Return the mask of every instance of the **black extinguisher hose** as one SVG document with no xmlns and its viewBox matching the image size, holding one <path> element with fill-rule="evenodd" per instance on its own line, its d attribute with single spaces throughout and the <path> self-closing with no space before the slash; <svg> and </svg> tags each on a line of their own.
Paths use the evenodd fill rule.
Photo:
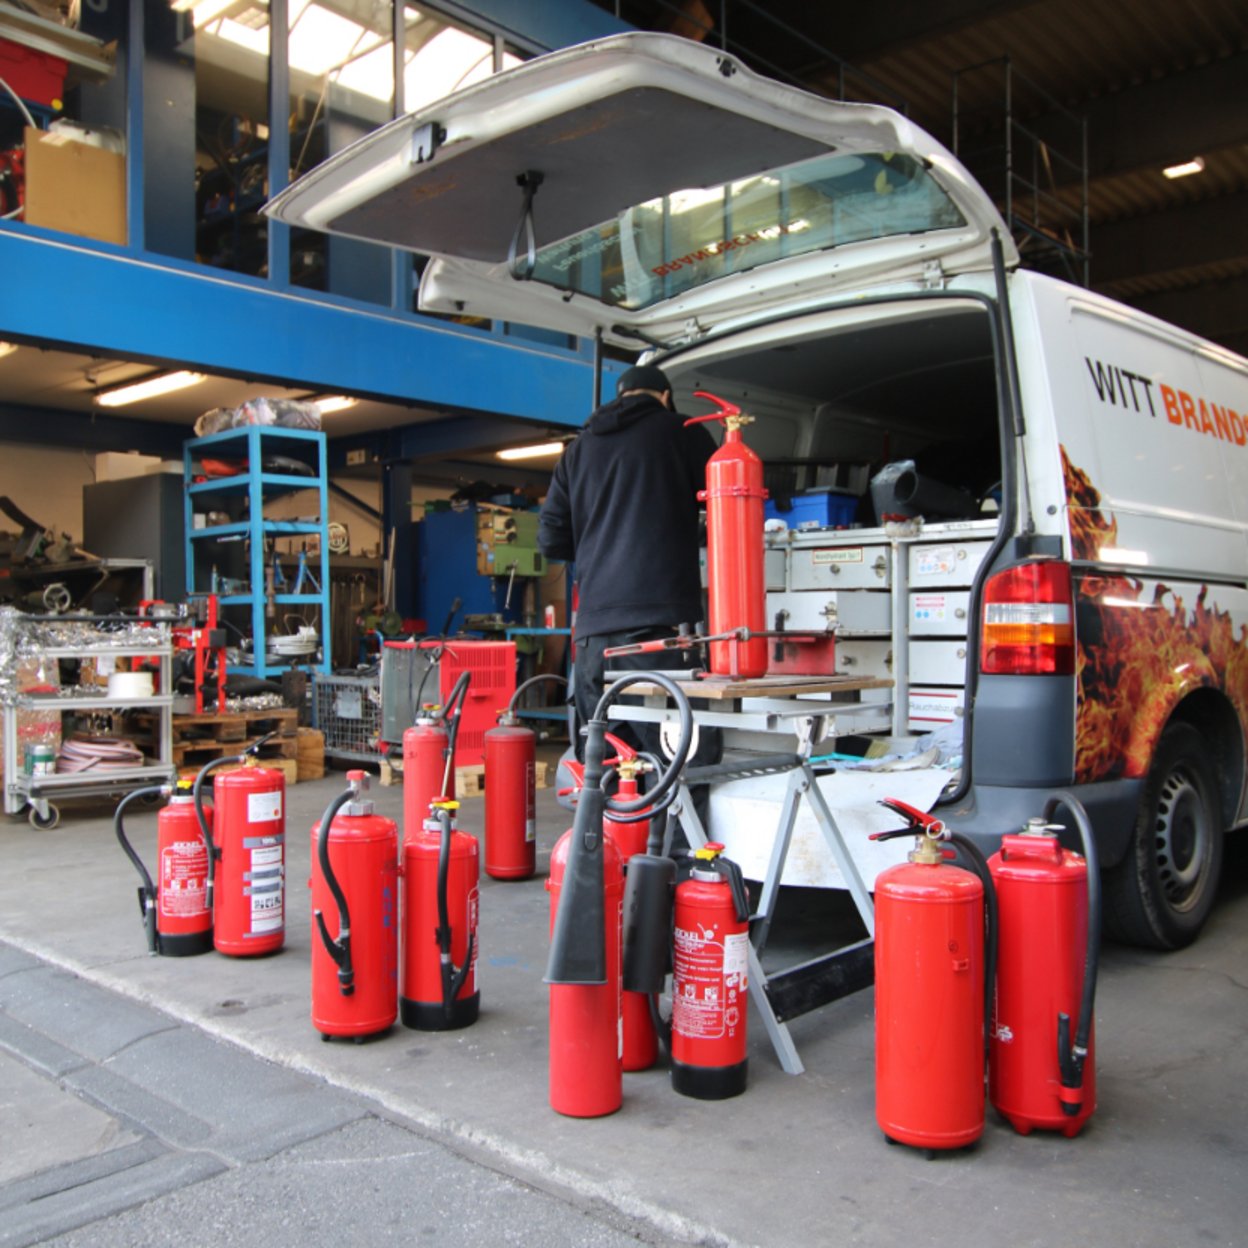
<svg viewBox="0 0 1248 1248">
<path fill-rule="evenodd" d="M 439 716 L 448 724 L 442 790 L 442 795 L 450 795 L 450 781 L 461 713 L 465 696 L 471 680 L 471 670 L 465 669 L 458 677 Z"/>
<path fill-rule="evenodd" d="M 359 793 L 357 786 L 353 785 L 333 799 L 323 816 L 319 827 L 317 843 L 317 858 L 320 869 L 337 907 L 339 918 L 339 934 L 337 939 L 331 938 L 321 910 L 314 911 L 314 916 L 325 949 L 338 968 L 338 978 L 341 995 L 350 997 L 354 990 L 354 974 L 351 955 L 351 932 L 350 913 L 346 897 L 332 868 L 329 855 L 329 842 L 333 821 L 340 809 Z"/>
<path fill-rule="evenodd" d="M 508 704 L 507 710 L 508 714 L 514 714 L 521 696 L 529 689 L 543 683 L 556 683 L 566 688 L 569 681 L 564 677 L 554 673 L 542 673 L 527 679 L 517 686 Z"/>
<path fill-rule="evenodd" d="M 985 938 L 985 998 L 984 1039 L 986 1052 L 990 1045 L 998 955 L 999 918 L 997 897 L 990 870 L 986 858 L 974 841 L 960 833 L 949 831 L 950 839 L 967 858 L 984 887 L 986 923 Z"/>
<path fill-rule="evenodd" d="M 440 827 L 440 837 L 437 876 L 437 900 L 439 924 L 435 934 L 440 954 L 443 1011 L 446 1019 L 450 1020 L 454 1002 L 462 988 L 472 967 L 475 934 L 470 931 L 463 967 L 455 968 L 452 959 L 452 928 L 450 923 L 448 889 L 452 830 L 450 812 L 440 809 L 436 812 Z"/>
<path fill-rule="evenodd" d="M 1099 963 L 1102 905 L 1101 884 L 1095 838 L 1085 808 L 1071 793 L 1062 791 L 1052 794 L 1042 813 L 1046 822 L 1050 822 L 1061 807 L 1070 812 L 1078 829 L 1083 847 L 1088 884 L 1087 943 L 1085 953 L 1084 974 L 1079 1016 L 1074 1031 L 1073 1047 L 1071 1043 L 1071 1018 L 1063 1012 L 1058 1015 L 1058 1057 L 1063 1087 L 1081 1090 L 1093 1017 Z M 1062 1101 L 1063 1112 L 1068 1116 L 1075 1116 L 1082 1110 L 1082 1102 Z"/>
<path fill-rule="evenodd" d="M 138 891 L 139 905 L 144 924 L 149 952 L 156 954 L 158 937 L 156 921 L 157 890 L 148 871 L 125 835 L 124 826 L 124 810 L 131 801 L 144 796 L 168 794 L 169 787 L 161 785 L 132 790 L 118 804 L 114 818 L 114 829 L 120 845 L 140 875 L 142 884 Z"/>
<path fill-rule="evenodd" d="M 202 790 L 204 781 L 211 771 L 226 765 L 237 765 L 245 762 L 249 755 L 257 753 L 259 749 L 278 733 L 270 732 L 251 744 L 238 755 L 214 759 L 201 768 L 197 774 L 192 789 L 195 810 L 202 837 L 208 854 L 208 868 L 206 894 L 206 907 L 211 916 L 214 912 L 214 899 L 216 862 L 220 857 L 220 850 L 215 846 L 212 833 L 208 826 L 203 803 Z"/>
</svg>

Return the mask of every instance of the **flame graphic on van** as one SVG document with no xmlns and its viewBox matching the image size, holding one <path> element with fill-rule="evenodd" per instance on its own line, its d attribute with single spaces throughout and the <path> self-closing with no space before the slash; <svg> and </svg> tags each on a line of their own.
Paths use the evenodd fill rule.
<svg viewBox="0 0 1248 1248">
<path fill-rule="evenodd" d="M 1156 581 L 1149 588 L 1135 577 L 1076 572 L 1074 579 L 1077 646 L 1076 781 L 1080 783 L 1146 775 L 1159 734 L 1179 701 L 1200 686 L 1219 690 L 1230 700 L 1242 724 L 1248 724 L 1248 628 L 1241 627 L 1236 638 L 1229 614 L 1208 602 L 1208 585 L 1186 587 L 1196 598 L 1189 610 L 1182 592 Z M 1073 558 L 1097 562 L 1101 547 L 1116 543 L 1117 521 L 1100 511 L 1101 497 L 1085 473 L 1070 461 L 1062 448 Z"/>
</svg>

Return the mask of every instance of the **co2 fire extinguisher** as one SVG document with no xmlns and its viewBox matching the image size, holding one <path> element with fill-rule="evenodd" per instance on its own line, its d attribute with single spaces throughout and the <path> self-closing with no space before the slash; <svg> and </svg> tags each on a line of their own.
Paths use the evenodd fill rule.
<svg viewBox="0 0 1248 1248">
<path fill-rule="evenodd" d="M 433 801 L 429 817 L 414 836 L 409 829 L 402 853 L 403 934 L 400 1015 L 404 1026 L 422 1030 L 453 1030 L 473 1024 L 479 1015 L 480 995 L 476 979 L 479 894 L 479 849 L 475 838 L 455 828 L 452 816 L 459 804 L 450 800 Z"/>
<path fill-rule="evenodd" d="M 969 1146 L 982 1135 L 985 1119 L 986 1006 L 994 981 L 996 911 L 986 864 L 973 841 L 949 831 L 939 819 L 893 798 L 880 803 L 906 817 L 908 827 L 871 836 L 875 841 L 910 835 L 917 839 L 907 861 L 879 873 L 875 893 L 876 1120 L 887 1139 L 933 1152 Z M 971 872 L 946 860 L 943 846 L 951 839 L 977 868 Z"/>
<path fill-rule="evenodd" d="M 541 674 L 518 685 L 496 727 L 484 733 L 485 804 L 484 871 L 493 878 L 508 880 L 528 879 L 536 871 L 536 734 L 520 722 L 517 712 L 520 697 L 529 689 L 544 682 L 555 682 L 566 688 L 568 680 L 555 674 Z"/>
<path fill-rule="evenodd" d="M 120 801 L 114 816 L 114 828 L 118 841 L 143 880 L 138 893 L 149 953 L 175 957 L 199 955 L 213 949 L 212 913 L 208 898 L 209 860 L 189 787 L 162 785 L 133 790 Z M 157 880 L 153 879 L 126 836 L 124 828 L 124 810 L 134 800 L 159 795 L 170 799 L 157 816 Z M 210 823 L 213 811 L 206 807 L 204 816 Z"/>
<path fill-rule="evenodd" d="M 754 420 L 740 408 L 708 392 L 696 391 L 694 395 L 718 405 L 717 412 L 684 421 L 686 425 L 721 419 L 727 429 L 722 444 L 707 462 L 706 489 L 697 496 L 707 504 L 707 565 L 709 634 L 715 635 L 746 629 L 745 637 L 710 642 L 710 662 L 713 673 L 747 679 L 764 675 L 768 666 L 767 638 L 747 635 L 766 631 L 766 596 L 764 574 L 764 502 L 768 495 L 763 485 L 763 461 L 743 442 L 740 429 Z"/>
<path fill-rule="evenodd" d="M 270 739 L 267 735 L 236 756 L 213 760 L 198 772 L 193 787 L 194 803 L 209 857 L 208 895 L 213 917 L 214 947 L 227 956 L 256 956 L 281 950 L 285 935 L 285 777 L 282 771 L 256 764 L 255 753 Z M 211 771 L 229 764 L 242 764 L 239 769 L 213 777 L 215 816 L 211 827 L 204 816 L 202 785 Z"/>
<path fill-rule="evenodd" d="M 312 831 L 311 903 L 315 929 L 312 941 L 311 1016 L 313 1025 L 326 1041 L 334 1036 L 352 1037 L 357 1042 L 394 1024 L 398 1010 L 398 828 L 394 821 L 377 815 L 372 802 L 364 798 L 369 779 L 367 772 L 355 770 L 347 772 L 347 789 L 334 799 Z M 337 911 L 337 936 L 332 936 L 324 914 Z"/>
<path fill-rule="evenodd" d="M 1058 792 L 1049 799 L 1041 818 L 1031 820 L 1020 833 L 1006 835 L 989 864 L 999 903 L 1000 951 L 997 988 L 989 1054 L 989 1097 L 995 1108 L 1023 1135 L 1035 1128 L 1053 1129 L 1073 1138 L 1096 1109 L 1093 1019 L 1101 921 L 1100 879 L 1093 833 L 1084 808 L 1071 794 Z M 1064 806 L 1078 827 L 1084 853 L 1082 857 L 1062 847 L 1053 818 Z"/>
<path fill-rule="evenodd" d="M 573 826 L 556 845 L 547 886 L 552 896 L 551 948 L 544 982 L 550 985 L 549 1097 L 552 1109 L 573 1117 L 595 1117 L 613 1113 L 622 1104 L 622 935 L 624 887 L 620 854 L 603 827 L 607 810 L 615 818 L 670 804 L 687 757 L 694 727 L 688 700 L 673 680 L 659 671 L 625 676 L 605 691 L 587 725 L 583 775 Z M 608 706 L 629 687 L 639 683 L 658 685 L 674 700 L 680 714 L 680 738 L 674 757 L 651 791 L 630 801 L 604 796 L 603 783 Z"/>
<path fill-rule="evenodd" d="M 422 828 L 432 803 L 440 799 L 454 800 L 455 789 L 453 760 L 460 716 L 472 673 L 466 669 L 457 679 L 443 707 L 428 706 L 403 736 L 404 842 Z"/>
<path fill-rule="evenodd" d="M 673 1090 L 696 1099 L 719 1100 L 742 1094 L 747 1083 L 748 925 L 748 897 L 738 864 L 722 857 L 723 844 L 710 842 L 694 852 L 690 873 L 675 889 L 671 1039 L 671 1078 Z"/>
</svg>

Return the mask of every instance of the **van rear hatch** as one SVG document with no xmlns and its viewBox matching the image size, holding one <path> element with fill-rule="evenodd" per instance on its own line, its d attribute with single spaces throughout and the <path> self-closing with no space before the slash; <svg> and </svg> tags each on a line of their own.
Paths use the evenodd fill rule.
<svg viewBox="0 0 1248 1248">
<path fill-rule="evenodd" d="M 948 151 L 901 115 L 883 106 L 836 103 L 759 77 L 720 51 L 674 37 L 633 32 L 565 49 L 500 74 L 391 123 L 326 161 L 276 196 L 265 210 L 278 221 L 417 251 L 435 257 L 422 278 L 421 308 L 509 319 L 580 335 L 600 328 L 607 340 L 635 348 L 641 340 L 673 344 L 777 310 L 878 283 L 990 269 L 991 234 L 1000 233 L 1009 266 L 1018 262 L 1006 228 L 989 199 Z"/>
</svg>

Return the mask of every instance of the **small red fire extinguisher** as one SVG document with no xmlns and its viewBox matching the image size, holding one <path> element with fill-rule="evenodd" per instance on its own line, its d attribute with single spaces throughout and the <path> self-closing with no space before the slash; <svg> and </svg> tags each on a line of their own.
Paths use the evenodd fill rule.
<svg viewBox="0 0 1248 1248">
<path fill-rule="evenodd" d="M 254 754 L 268 738 L 262 738 L 238 756 L 214 760 L 198 772 L 192 789 L 200 826 L 209 854 L 208 894 L 213 917 L 214 947 L 227 956 L 256 956 L 281 950 L 285 936 L 285 777 L 282 771 L 256 764 Z M 215 816 L 211 828 L 203 816 L 203 783 L 211 771 L 228 764 L 243 764 L 239 769 L 213 777 Z"/>
<path fill-rule="evenodd" d="M 406 730 L 403 737 L 404 842 L 422 828 L 428 816 L 431 803 L 442 798 L 453 800 L 456 794 L 453 761 L 460 714 L 472 673 L 466 669 L 456 681 L 444 707 L 426 706 L 414 725 Z"/>
<path fill-rule="evenodd" d="M 913 834 L 917 842 L 907 861 L 879 873 L 875 889 L 876 1117 L 887 1140 L 933 1151 L 963 1148 L 981 1137 L 985 1122 L 986 1001 L 993 983 L 995 909 L 986 864 L 972 841 L 949 831 L 939 819 L 893 798 L 880 803 L 906 817 L 909 827 L 872 835 L 875 841 Z M 946 860 L 943 842 L 952 839 L 977 867 L 971 872 Z"/>
<path fill-rule="evenodd" d="M 373 803 L 363 797 L 370 779 L 364 770 L 348 771 L 346 791 L 336 796 L 312 832 L 311 904 L 315 930 L 312 941 L 311 1016 L 313 1025 L 326 1041 L 336 1035 L 357 1040 L 390 1028 L 398 1013 L 398 828 L 394 821 L 375 814 Z M 324 912 L 337 912 L 337 936 L 331 936 Z"/>
<path fill-rule="evenodd" d="M 213 949 L 212 915 L 207 892 L 209 860 L 189 785 L 180 784 L 175 791 L 170 785 L 152 786 L 132 791 L 119 802 L 113 824 L 118 841 L 143 880 L 138 893 L 149 953 L 167 956 L 193 956 Z M 124 811 L 133 800 L 159 795 L 170 799 L 157 816 L 157 880 L 153 879 L 126 836 L 124 828 Z M 205 807 L 205 818 L 211 825 L 212 807 Z"/>
<path fill-rule="evenodd" d="M 764 503 L 768 495 L 764 487 L 762 460 L 743 442 L 740 429 L 754 420 L 740 408 L 710 393 L 698 391 L 694 395 L 716 404 L 717 412 L 684 421 L 686 425 L 721 419 L 727 427 L 723 442 L 707 463 L 707 487 L 697 497 L 707 503 L 707 565 L 709 630 L 712 636 L 743 629 L 755 634 L 766 630 L 766 596 L 764 574 Z M 768 664 L 766 637 L 711 641 L 710 669 L 717 674 L 747 679 L 764 675 Z"/>
<path fill-rule="evenodd" d="M 404 1026 L 422 1030 L 448 1030 L 473 1024 L 479 1015 L 480 995 L 476 979 L 479 896 L 479 849 L 475 838 L 455 828 L 452 815 L 459 803 L 445 799 L 432 802 L 430 816 L 414 836 L 409 829 L 402 853 L 403 934 L 400 1015 Z"/>
<path fill-rule="evenodd" d="M 1035 1128 L 1058 1130 L 1068 1137 L 1075 1136 L 1096 1109 L 1093 1018 L 1101 920 L 1100 881 L 1094 838 L 1085 810 L 1071 794 L 1054 794 L 1041 818 L 1031 820 L 1022 832 L 1004 836 L 1000 850 L 988 860 L 999 903 L 999 970 L 989 1054 L 989 1097 L 995 1108 L 1023 1135 Z M 1064 829 L 1049 822 L 1062 806 L 1069 810 L 1080 832 L 1084 853 L 1082 857 L 1062 847 L 1057 835 Z"/>
<path fill-rule="evenodd" d="M 484 871 L 493 878 L 511 880 L 528 879 L 536 871 L 536 734 L 520 722 L 516 709 L 524 692 L 542 682 L 556 682 L 566 688 L 567 679 L 553 674 L 543 674 L 524 681 L 518 686 L 495 727 L 484 734 L 485 801 Z"/>
<path fill-rule="evenodd" d="M 700 1099 L 725 1099 L 743 1093 L 747 1083 L 748 925 L 748 899 L 738 864 L 722 857 L 724 845 L 710 841 L 695 852 L 690 876 L 677 885 L 675 895 L 671 1037 L 671 1080 L 674 1091 Z"/>
</svg>

